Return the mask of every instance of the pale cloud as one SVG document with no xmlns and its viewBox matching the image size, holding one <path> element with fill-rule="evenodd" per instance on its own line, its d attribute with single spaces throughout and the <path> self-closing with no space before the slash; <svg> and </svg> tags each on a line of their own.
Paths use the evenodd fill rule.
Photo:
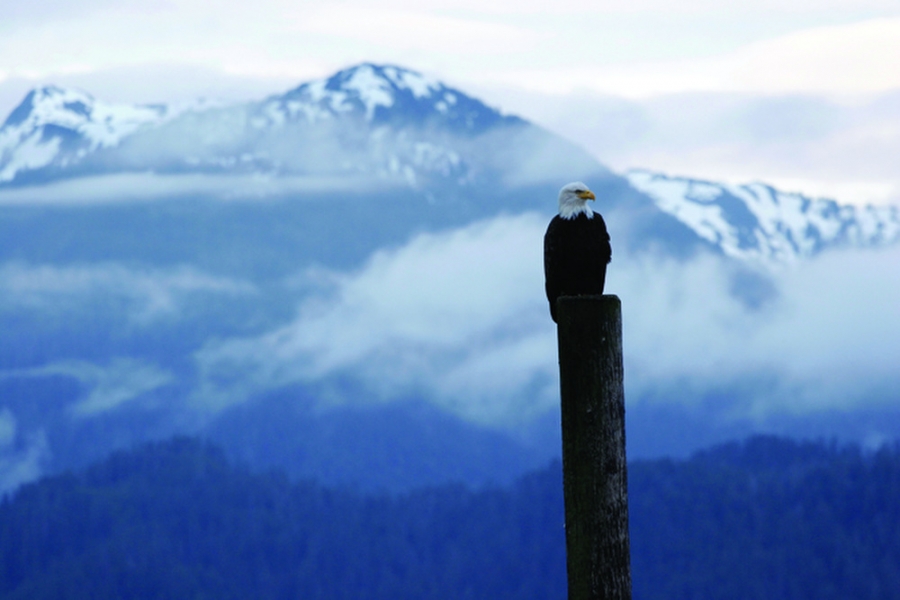
<svg viewBox="0 0 900 600">
<path fill-rule="evenodd" d="M 897 6 L 883 0 L 812 2 L 808 0 L 785 2 L 746 0 L 725 5 L 711 0 L 680 2 L 661 0 L 586 2 L 580 0 L 483 3 L 466 1 L 304 2 L 269 0 L 252 3 L 222 2 L 213 11 L 207 2 L 172 0 L 154 5 L 98 1 L 81 3 L 76 11 L 52 1 L 41 10 L 22 10 L 0 38 L 0 74 L 37 80 L 60 75 L 162 65 L 173 65 L 172 89 L 183 89 L 187 83 L 174 66 L 209 69 L 224 74 L 299 80 L 327 74 L 338 67 L 365 60 L 400 63 L 462 82 L 505 82 L 516 87 L 565 93 L 581 87 L 633 97 L 685 90 L 736 89 L 767 92 L 801 89 L 850 92 L 896 87 Z M 167 100 L 163 91 L 153 98 L 131 98 L 146 101 Z M 197 95 L 210 84 L 197 81 Z"/>
<path fill-rule="evenodd" d="M 770 279 L 778 293 L 759 309 L 749 310 L 728 291 L 736 274 L 733 266 L 719 257 L 701 256 L 686 263 L 646 255 L 611 270 L 610 289 L 618 290 L 623 302 L 627 371 L 635 399 L 645 390 L 688 385 L 700 400 L 703 391 L 733 389 L 736 383 L 773 378 L 776 382 L 764 393 L 751 393 L 751 399 L 734 417 L 764 417 L 778 412 L 804 414 L 832 408 L 850 409 L 874 400 L 889 400 L 900 381 L 900 280 L 896 265 L 900 259 L 900 248 L 877 251 L 830 251 L 794 268 L 762 275 Z M 680 403 L 690 398 L 671 398 Z"/>
<path fill-rule="evenodd" d="M 491 102 L 500 104 L 581 145 L 604 164 L 617 171 L 640 167 L 685 176 L 737 184 L 761 181 L 785 191 L 796 191 L 812 197 L 825 197 L 852 204 L 900 204 L 900 182 L 895 157 L 900 155 L 900 116 L 897 91 L 852 99 L 795 94 L 773 96 L 714 92 L 684 94 L 629 100 L 585 92 L 566 97 L 537 93 L 518 95 L 494 89 L 483 92 Z"/>
<path fill-rule="evenodd" d="M 900 18 L 881 18 L 848 25 L 816 28 L 749 45 L 732 55 L 723 59 L 717 78 L 716 89 L 778 93 L 790 92 L 859 93 L 882 91 L 900 87 L 900 74 L 897 67 L 900 62 Z"/>
<path fill-rule="evenodd" d="M 354 380 L 376 401 L 419 394 L 468 419 L 495 425 L 512 425 L 553 408 L 558 401 L 555 329 L 549 319 L 542 288 L 541 241 L 546 222 L 534 215 L 498 218 L 444 234 L 419 236 L 403 248 L 379 252 L 358 272 L 326 274 L 328 292 L 304 303 L 291 323 L 258 337 L 235 339 L 210 344 L 196 355 L 203 383 L 194 400 L 216 407 L 242 401 L 265 390 L 296 383 L 327 385 L 337 379 Z M 740 419 L 853 408 L 884 400 L 900 385 L 900 271 L 900 249 L 877 252 L 850 251 L 827 253 L 793 270 L 753 273 L 718 255 L 701 254 L 686 262 L 645 253 L 633 257 L 619 251 L 610 269 L 607 289 L 623 300 L 627 396 L 630 403 L 654 400 L 679 404 L 699 402 L 711 392 L 727 390 L 735 405 L 722 412 Z M 738 278 L 757 277 L 775 291 L 761 306 L 753 308 L 732 291 Z M 772 380 L 763 393 L 752 382 Z M 659 392 L 677 389 L 684 392 L 670 398 Z"/>
<path fill-rule="evenodd" d="M 544 225 L 539 217 L 530 214 L 517 217 L 503 217 L 447 233 L 420 235 L 401 249 L 377 252 L 358 273 L 329 275 L 328 292 L 303 304 L 296 321 L 260 337 L 212 344 L 197 354 L 207 387 L 199 392 L 198 400 L 227 404 L 266 387 L 319 379 L 341 373 L 363 380 L 376 397 L 389 398 L 425 390 L 453 409 L 475 420 L 509 419 L 523 408 L 515 392 L 553 376 L 527 368 L 504 367 L 504 363 L 525 361 L 534 366 L 547 363 L 535 349 L 535 341 L 553 339 L 541 297 L 532 293 L 542 285 L 541 238 Z M 486 400 L 484 385 L 490 379 L 491 401 Z M 459 400 L 470 392 L 478 395 L 478 400 Z M 472 356 L 491 357 L 477 364 L 472 362 Z"/>
<path fill-rule="evenodd" d="M 253 284 L 209 275 L 188 267 L 183 267 L 165 270 L 132 268 L 116 263 L 70 266 L 34 265 L 18 262 L 0 264 L 0 309 L 17 310 L 24 308 L 47 312 L 66 311 L 77 309 L 95 310 L 92 300 L 102 296 L 105 309 L 120 303 L 124 313 L 136 324 L 149 325 L 159 319 L 180 316 L 180 309 L 189 295 L 204 293 L 235 295 L 255 294 L 256 290 Z"/>
<path fill-rule="evenodd" d="M 298 32 L 321 34 L 371 43 L 402 50 L 426 50 L 430 52 L 457 53 L 462 55 L 500 52 L 513 53 L 542 42 L 546 35 L 540 32 L 508 24 L 414 11 L 385 10 L 384 8 L 352 7 L 345 5 L 329 5 L 310 14 L 305 14 L 297 18 L 294 26 Z"/>
<path fill-rule="evenodd" d="M 200 99 L 226 103 L 256 101 L 276 93 L 281 93 L 297 85 L 298 81 L 320 75 L 322 66 L 317 64 L 312 68 L 296 65 L 291 66 L 284 78 L 273 72 L 277 67 L 267 72 L 251 69 L 247 75 L 242 75 L 237 68 L 232 74 L 215 67 L 170 62 L 131 64 L 97 68 L 87 72 L 67 74 L 59 72 L 45 73 L 36 78 L 6 77 L 0 69 L 0 119 L 6 116 L 34 87 L 49 84 L 86 90 L 97 99 L 113 103 L 170 103 L 175 105 L 193 103 Z"/>
<path fill-rule="evenodd" d="M 262 201 L 290 194 L 328 191 L 341 192 L 356 192 L 383 188 L 391 182 L 360 176 L 277 176 L 266 174 L 235 175 L 177 174 L 161 175 L 148 173 L 127 173 L 70 179 L 42 185 L 17 188 L 0 189 L 0 206 L 24 206 L 47 205 L 52 206 L 114 204 L 155 201 L 172 197 L 201 195 L 206 198 L 224 201 Z"/>
<path fill-rule="evenodd" d="M 85 363 L 76 363 L 62 364 L 47 368 L 48 372 L 57 372 L 71 375 L 92 386 L 89 394 L 71 408 L 76 415 L 86 416 L 104 412 L 159 388 L 174 381 L 174 375 L 155 366 L 128 359 L 116 359 L 102 367 Z"/>
<path fill-rule="evenodd" d="M 6 371 L 0 374 L 0 378 L 42 377 L 60 375 L 73 378 L 80 382 L 87 390 L 83 397 L 69 407 L 75 416 L 91 416 L 111 410 L 175 381 L 173 374 L 154 365 L 130 358 L 121 357 L 112 359 L 105 366 L 83 361 L 61 361 L 39 367 Z"/>
<path fill-rule="evenodd" d="M 583 90 L 634 98 L 691 92 L 748 92 L 766 94 L 809 93 L 834 94 L 864 94 L 900 88 L 900 18 L 879 18 L 856 23 L 807 29 L 768 39 L 753 42 L 726 53 L 681 59 L 592 65 L 582 62 L 569 68 L 561 64 L 547 69 L 512 68 L 490 74 L 491 79 L 530 90 L 564 95 Z"/>
<path fill-rule="evenodd" d="M 24 24 L 33 25 L 73 18 L 80 18 L 110 9 L 122 10 L 123 8 L 136 9 L 141 9 L 146 3 L 133 0 L 32 0 L 28 2 L 11 2 L 3 5 L 3 19 L 0 23 L 0 31 Z"/>
</svg>

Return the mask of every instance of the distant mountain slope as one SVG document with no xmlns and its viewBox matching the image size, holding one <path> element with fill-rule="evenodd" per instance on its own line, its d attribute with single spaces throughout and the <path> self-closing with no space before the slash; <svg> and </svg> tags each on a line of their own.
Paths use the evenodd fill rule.
<svg viewBox="0 0 900 600">
<path fill-rule="evenodd" d="M 203 435 L 225 450 L 225 454 L 257 470 L 280 469 L 296 480 L 314 479 L 326 485 L 349 486 L 362 491 L 395 492 L 452 482 L 478 487 L 510 483 L 525 473 L 543 465 L 548 458 L 502 432 L 474 425 L 424 402 L 399 402 L 382 406 L 345 407 L 326 411 L 316 410 L 310 398 L 304 398 L 301 390 L 288 389 L 225 412 L 210 424 Z"/>
<path fill-rule="evenodd" d="M 497 177 L 536 176 L 527 167 L 546 169 L 548 160 L 581 175 L 604 170 L 582 150 L 514 116 L 507 116 L 458 90 L 406 69 L 365 63 L 343 70 L 328 78 L 305 83 L 292 90 L 260 101 L 227 106 L 195 105 L 188 110 L 162 106 L 114 106 L 97 101 L 85 93 L 53 87 L 32 91 L 0 129 L 0 184 L 29 184 L 86 175 L 137 172 L 175 173 L 256 174 L 279 177 L 354 176 L 421 187 L 427 183 L 465 185 Z"/>
<path fill-rule="evenodd" d="M 186 438 L 116 454 L 83 472 L 50 478 L 27 486 L 0 505 L 0 596 L 11 599 L 88 598 L 92 600 L 209 597 L 222 599 L 267 598 L 372 598 L 563 599 L 566 593 L 561 465 L 557 462 L 508 486 L 475 492 L 460 486 L 435 487 L 398 496 L 366 496 L 347 490 L 325 488 L 314 482 L 292 483 L 276 472 L 256 475 L 229 464 L 216 449 Z M 629 496 L 634 600 L 676 599 L 829 599 L 880 600 L 897 596 L 900 568 L 900 446 L 864 453 L 858 448 L 758 438 L 705 451 L 686 461 L 639 461 L 629 464 Z"/>
<path fill-rule="evenodd" d="M 672 177 L 644 170 L 633 170 L 625 174 L 632 186 L 654 199 L 658 207 L 692 228 L 699 236 L 718 247 L 727 255 L 742 259 L 770 263 L 791 263 L 814 255 L 829 247 L 880 247 L 900 241 L 900 206 L 858 207 L 839 204 L 833 200 L 809 198 L 798 193 L 785 193 L 765 184 L 729 185 L 681 177 Z"/>
</svg>

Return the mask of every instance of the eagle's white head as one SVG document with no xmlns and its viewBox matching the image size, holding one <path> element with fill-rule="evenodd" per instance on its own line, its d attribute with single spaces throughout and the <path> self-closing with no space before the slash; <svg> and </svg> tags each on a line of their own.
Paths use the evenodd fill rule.
<svg viewBox="0 0 900 600">
<path fill-rule="evenodd" d="M 583 182 L 574 182 L 566 185 L 561 188 L 558 199 L 559 205 L 559 215 L 565 219 L 573 219 L 583 212 L 588 218 L 592 218 L 594 213 L 586 203 L 590 200 L 595 200 L 595 196 Z"/>
</svg>

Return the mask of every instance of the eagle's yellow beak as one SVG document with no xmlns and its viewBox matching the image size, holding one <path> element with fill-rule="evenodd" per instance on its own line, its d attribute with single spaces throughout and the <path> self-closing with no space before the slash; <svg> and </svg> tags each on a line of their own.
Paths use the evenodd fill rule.
<svg viewBox="0 0 900 600">
<path fill-rule="evenodd" d="M 586 200 L 595 200 L 595 196 L 594 193 L 589 190 L 584 190 L 586 191 L 578 192 L 578 194 L 577 194 L 581 199 Z"/>
</svg>

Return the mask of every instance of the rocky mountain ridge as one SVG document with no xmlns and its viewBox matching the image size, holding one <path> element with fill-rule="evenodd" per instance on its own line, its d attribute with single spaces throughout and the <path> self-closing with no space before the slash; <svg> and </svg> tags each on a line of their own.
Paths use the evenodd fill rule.
<svg viewBox="0 0 900 600">
<path fill-rule="evenodd" d="M 673 177 L 645 170 L 630 170 L 626 176 L 631 185 L 653 199 L 658 207 L 690 227 L 702 238 L 720 248 L 725 254 L 739 259 L 771 264 L 789 264 L 814 256 L 826 248 L 843 247 L 871 248 L 885 246 L 900 241 L 900 206 L 863 206 L 842 205 L 833 200 L 811 198 L 798 193 L 781 191 L 762 183 L 734 185 L 705 181 L 684 177 Z"/>
</svg>

